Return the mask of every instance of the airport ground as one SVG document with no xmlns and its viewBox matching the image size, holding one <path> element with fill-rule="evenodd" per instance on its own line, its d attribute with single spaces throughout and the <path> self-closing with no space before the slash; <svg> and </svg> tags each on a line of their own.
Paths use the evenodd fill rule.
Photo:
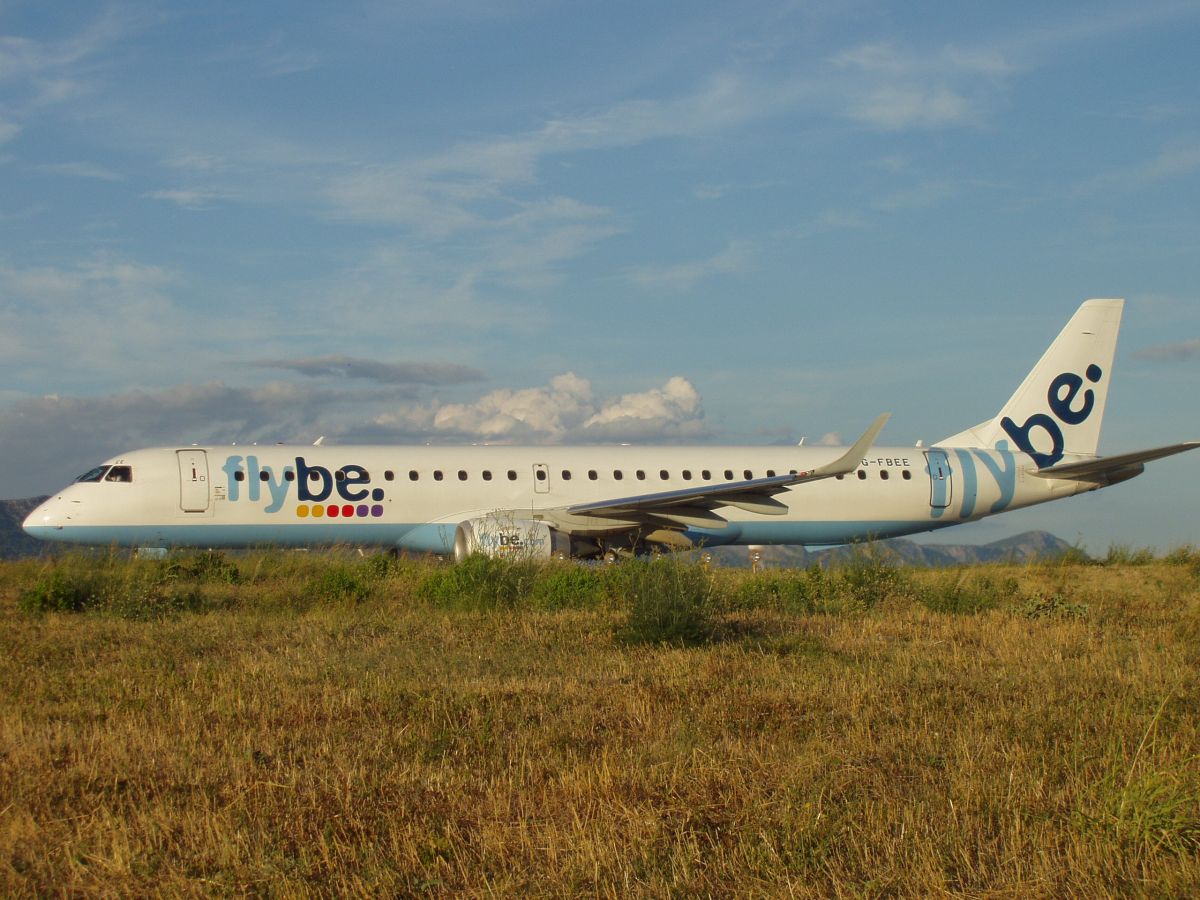
<svg viewBox="0 0 1200 900">
<path fill-rule="evenodd" d="M 606 567 L 505 565 L 479 559 L 463 566 L 319 554 L 195 555 L 155 561 L 80 555 L 0 563 L 0 893 L 7 895 L 452 895 L 1025 896 L 1197 895 L 1200 873 L 1200 552 L 1182 549 L 1164 558 L 1116 550 L 1104 561 L 914 570 L 865 557 L 837 571 L 719 571 L 668 560 Z"/>
</svg>

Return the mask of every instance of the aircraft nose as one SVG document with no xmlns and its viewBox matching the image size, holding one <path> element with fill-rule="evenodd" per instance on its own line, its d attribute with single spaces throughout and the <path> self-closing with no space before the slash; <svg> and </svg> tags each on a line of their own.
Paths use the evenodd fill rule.
<svg viewBox="0 0 1200 900">
<path fill-rule="evenodd" d="M 52 498 L 47 500 L 34 509 L 24 520 L 22 524 L 23 531 L 33 537 L 46 539 L 63 529 L 66 517 L 63 512 L 59 498 Z"/>
</svg>

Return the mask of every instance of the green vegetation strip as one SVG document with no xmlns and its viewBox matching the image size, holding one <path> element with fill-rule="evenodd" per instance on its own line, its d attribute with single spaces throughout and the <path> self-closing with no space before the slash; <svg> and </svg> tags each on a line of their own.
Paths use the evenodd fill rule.
<svg viewBox="0 0 1200 900">
<path fill-rule="evenodd" d="M 1200 554 L 1186 548 L 1163 558 L 1118 549 L 1106 561 L 930 570 L 899 569 L 866 555 L 837 570 L 734 572 L 665 559 L 598 567 L 473 560 L 458 566 L 346 554 L 198 554 L 157 561 L 83 555 L 0 565 L 0 894 L 595 894 L 1097 896 L 1124 893 L 1183 896 L 1200 893 Z"/>
</svg>

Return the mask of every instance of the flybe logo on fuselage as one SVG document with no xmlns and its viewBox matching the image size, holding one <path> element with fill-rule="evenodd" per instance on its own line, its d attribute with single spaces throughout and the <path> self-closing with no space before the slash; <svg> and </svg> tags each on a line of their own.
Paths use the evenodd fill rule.
<svg viewBox="0 0 1200 900">
<path fill-rule="evenodd" d="M 340 517 L 345 518 L 381 517 L 383 512 L 384 489 L 371 486 L 370 475 L 364 467 L 352 464 L 343 466 L 333 472 L 324 466 L 310 465 L 300 456 L 277 471 L 272 466 L 260 464 L 257 456 L 230 455 L 221 467 L 227 477 L 227 499 L 232 502 L 267 503 L 263 510 L 266 514 L 282 511 L 294 484 L 296 489 L 296 516 L 302 518 Z"/>
<path fill-rule="evenodd" d="M 1061 425 L 1079 425 L 1089 418 L 1095 406 L 1095 393 L 1089 388 L 1082 392 L 1082 400 L 1078 407 L 1073 405 L 1080 396 L 1080 389 L 1084 384 L 1084 378 L 1074 372 L 1063 372 L 1053 379 L 1047 393 L 1047 403 L 1053 417 L 1044 413 L 1036 413 L 1028 417 L 1023 424 L 1018 425 L 1010 418 L 1006 416 L 1001 419 L 1001 426 L 1018 448 L 1033 458 L 1039 468 L 1051 467 L 1064 457 L 1065 441 Z M 1036 450 L 1032 444 L 1031 433 L 1040 428 L 1050 440 L 1050 449 L 1047 453 Z M 1097 364 L 1090 364 L 1085 371 L 1087 380 L 1098 385 L 1104 373 Z"/>
</svg>

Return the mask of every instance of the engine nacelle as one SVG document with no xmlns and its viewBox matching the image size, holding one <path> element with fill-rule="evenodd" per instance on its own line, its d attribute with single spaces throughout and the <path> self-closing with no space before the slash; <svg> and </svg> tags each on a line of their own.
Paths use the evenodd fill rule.
<svg viewBox="0 0 1200 900">
<path fill-rule="evenodd" d="M 492 518 L 477 518 L 461 522 L 456 529 L 454 547 L 454 559 L 459 562 L 473 553 L 480 553 L 491 557 L 502 558 L 546 560 L 570 557 L 570 537 L 541 521 Z"/>
</svg>

